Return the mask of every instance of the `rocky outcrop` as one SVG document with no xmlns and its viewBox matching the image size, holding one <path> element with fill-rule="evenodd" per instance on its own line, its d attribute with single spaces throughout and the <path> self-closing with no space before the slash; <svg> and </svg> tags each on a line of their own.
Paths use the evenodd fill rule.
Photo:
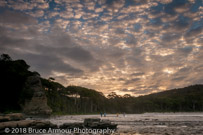
<svg viewBox="0 0 203 135">
<path fill-rule="evenodd" d="M 14 121 L 24 120 L 25 118 L 23 114 L 21 113 L 13 113 L 11 114 L 4 114 L 0 115 L 0 122 Z"/>
<path fill-rule="evenodd" d="M 31 120 L 25 119 L 24 114 L 20 113 L 13 113 L 9 114 L 4 114 L 0 115 L 0 134 L 7 133 L 11 133 L 11 130 L 8 131 L 10 132 L 5 132 L 5 129 L 23 128 L 42 129 L 57 128 L 58 128 L 57 125 L 50 123 L 52 122 L 41 120 Z"/>
<path fill-rule="evenodd" d="M 90 126 L 94 124 L 94 123 L 98 123 L 102 120 L 99 118 L 86 118 L 84 121 L 84 125 L 86 126 Z"/>
<path fill-rule="evenodd" d="M 98 118 L 88 118 L 86 119 L 85 119 L 83 123 L 65 123 L 58 128 L 67 129 L 80 128 L 80 129 L 84 128 L 91 129 L 117 129 L 117 124 L 110 123 L 112 122 L 108 120 L 102 120 Z"/>
<path fill-rule="evenodd" d="M 33 98 L 32 96 L 31 100 L 25 102 L 25 104 L 23 106 L 23 112 L 28 115 L 47 115 L 51 114 L 52 110 L 51 109 L 47 104 L 47 98 L 44 91 L 42 87 L 41 81 L 39 76 L 35 75 L 37 76 L 31 76 L 27 78 L 24 89 L 25 89 L 29 91 L 33 91 Z"/>
<path fill-rule="evenodd" d="M 53 128 L 57 128 L 57 125 L 55 125 L 49 122 L 49 121 L 33 120 L 21 120 L 19 121 L 12 121 L 4 122 L 0 123 L 0 131 L 1 129 L 10 128 L 14 128 L 19 127 L 17 128 L 23 127 L 21 128 L 26 128 L 30 127 L 36 129 L 42 129 Z"/>
<path fill-rule="evenodd" d="M 117 129 L 117 124 L 110 123 L 112 122 L 108 120 L 102 120 L 98 118 L 89 118 L 84 120 L 84 125 L 86 128 L 97 129 L 108 129 L 106 128 L 113 129 Z"/>
<path fill-rule="evenodd" d="M 36 129 L 35 131 L 43 130 L 47 131 L 50 129 L 56 130 L 59 131 L 64 131 L 68 129 L 69 131 L 71 128 L 71 132 L 75 131 L 75 129 L 79 129 L 83 130 L 85 129 L 89 129 L 92 131 L 93 131 L 92 129 L 101 129 L 99 130 L 106 129 L 103 131 L 109 131 L 109 129 L 113 129 L 115 131 L 117 128 L 117 124 L 114 124 L 112 123 L 108 120 L 102 120 L 98 118 L 93 118 L 85 119 L 83 123 L 65 123 L 61 125 L 58 126 L 54 124 L 49 121 L 41 120 L 25 119 L 23 115 L 24 114 L 17 113 L 15 114 L 0 115 L 2 116 L 0 118 L 4 119 L 2 120 L 7 120 L 9 121 L 0 122 L 0 134 L 8 133 L 12 133 L 13 128 L 14 129 L 18 129 L 19 132 L 17 133 L 21 133 L 23 132 L 19 129 L 23 129 L 28 133 L 27 131 L 30 129 Z M 45 133 L 47 133 L 46 131 Z"/>
<path fill-rule="evenodd" d="M 79 129 L 85 128 L 83 123 L 65 123 L 59 126 L 60 129 L 72 129 L 73 130 L 75 128 L 81 128 Z"/>
<path fill-rule="evenodd" d="M 53 124 L 52 123 L 48 121 L 36 120 L 22 120 L 18 121 L 13 121 L 1 122 L 0 125 L 0 134 L 6 133 L 11 133 L 11 129 L 13 129 L 18 128 L 18 129 L 23 128 L 41 129 L 47 129 L 51 128 L 56 129 L 58 128 L 57 125 Z M 8 132 L 5 131 L 5 129 L 10 129 Z"/>
</svg>

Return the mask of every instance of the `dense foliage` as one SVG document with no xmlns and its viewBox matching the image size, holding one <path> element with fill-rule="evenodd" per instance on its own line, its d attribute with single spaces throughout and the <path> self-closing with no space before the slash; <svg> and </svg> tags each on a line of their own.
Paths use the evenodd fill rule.
<svg viewBox="0 0 203 135">
<path fill-rule="evenodd" d="M 1 85 L 0 104 L 0 111 L 17 111 L 21 109 L 20 106 L 21 103 L 23 103 L 25 98 L 30 97 L 26 95 L 28 94 L 29 96 L 29 93 L 23 92 L 23 86 L 25 81 L 27 77 L 35 73 L 28 71 L 29 65 L 28 66 L 24 60 L 12 60 L 9 55 L 5 54 L 2 54 L 0 58 L 0 76 L 1 74 L 0 81 Z"/>
<path fill-rule="evenodd" d="M 59 114 L 84 114 L 104 112 L 109 113 L 132 113 L 155 112 L 172 112 L 195 111 L 203 111 L 203 85 L 198 85 L 190 86 L 185 88 L 175 89 L 158 93 L 138 97 L 134 97 L 128 94 L 122 96 L 118 95 L 114 92 L 111 93 L 106 97 L 100 92 L 82 87 L 76 86 L 70 86 L 66 87 L 56 82 L 54 78 L 51 77 L 48 79 L 41 78 L 43 88 L 44 88 L 48 101 L 48 105 L 52 108 L 53 112 Z M 19 110 L 21 109 L 20 105 L 24 103 L 24 101 L 31 98 L 33 93 L 24 89 L 23 89 L 26 78 L 33 75 L 39 73 L 28 71 L 29 67 L 24 60 L 12 60 L 7 54 L 3 54 L 0 58 L 1 89 L 0 100 L 0 112 Z"/>
<path fill-rule="evenodd" d="M 46 92 L 48 99 L 48 105 L 52 108 L 55 113 L 64 113 L 75 114 L 79 114 L 83 113 L 84 114 L 91 113 L 95 113 L 101 111 L 99 110 L 104 110 L 105 105 L 103 104 L 107 101 L 106 100 L 105 96 L 101 93 L 94 90 L 89 89 L 81 87 L 75 86 L 70 86 L 66 87 L 60 86 L 55 82 L 46 82 L 48 81 L 44 79 L 43 78 L 42 83 L 46 90 Z M 49 86 L 45 84 L 45 83 L 49 84 Z M 58 85 L 59 87 L 54 87 Z"/>
</svg>

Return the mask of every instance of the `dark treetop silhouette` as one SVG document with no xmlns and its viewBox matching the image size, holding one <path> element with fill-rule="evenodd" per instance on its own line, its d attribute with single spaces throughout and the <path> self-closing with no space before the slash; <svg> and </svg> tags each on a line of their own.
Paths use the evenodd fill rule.
<svg viewBox="0 0 203 135">
<path fill-rule="evenodd" d="M 81 114 L 105 112 L 110 113 L 124 113 L 122 112 L 129 113 L 158 112 L 168 112 L 199 111 L 203 111 L 203 85 L 195 85 L 183 88 L 175 89 L 153 94 L 138 97 L 134 97 L 128 94 L 122 96 L 118 95 L 114 92 L 110 93 L 106 98 L 102 93 L 95 90 L 89 89 L 83 87 L 75 86 L 71 86 L 65 87 L 59 83 L 55 82 L 53 78 L 45 79 L 41 78 L 42 85 L 46 95 L 48 104 L 53 111 L 53 113 L 62 114 Z M 29 77 L 40 73 L 29 71 L 29 65 L 23 60 L 12 60 L 8 54 L 2 54 L 0 58 L 0 72 L 1 76 L 0 80 L 1 84 L 0 105 L 0 112 L 22 111 L 22 106 L 25 102 L 33 97 L 33 92 L 25 89 L 25 80 Z"/>
</svg>

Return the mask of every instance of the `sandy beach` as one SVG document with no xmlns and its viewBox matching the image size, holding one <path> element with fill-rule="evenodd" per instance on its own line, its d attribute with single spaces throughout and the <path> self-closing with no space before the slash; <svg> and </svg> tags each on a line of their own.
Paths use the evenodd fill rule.
<svg viewBox="0 0 203 135">
<path fill-rule="evenodd" d="M 64 123 L 69 123 L 82 122 L 86 118 L 96 118 L 107 119 L 113 122 L 114 123 L 118 124 L 118 128 L 114 135 L 121 135 L 125 134 L 138 135 L 202 135 L 203 133 L 203 113 L 145 113 L 143 114 L 127 114 L 124 116 L 123 114 L 119 114 L 118 118 L 116 114 L 107 114 L 107 116 L 106 117 L 102 117 L 98 114 L 99 115 L 74 115 L 58 116 L 54 116 L 48 119 L 46 119 L 55 124 L 60 125 Z"/>
</svg>

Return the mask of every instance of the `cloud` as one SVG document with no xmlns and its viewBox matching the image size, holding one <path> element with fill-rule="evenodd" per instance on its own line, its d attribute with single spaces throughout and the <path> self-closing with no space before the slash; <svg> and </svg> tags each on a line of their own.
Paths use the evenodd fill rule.
<svg viewBox="0 0 203 135">
<path fill-rule="evenodd" d="M 198 66 L 193 69 L 197 72 L 202 72 L 203 68 L 203 65 L 200 65 Z"/>
<path fill-rule="evenodd" d="M 139 96 L 140 95 L 147 94 L 145 93 L 149 93 L 153 90 L 147 89 L 143 90 L 129 89 L 123 89 L 120 91 L 125 92 L 129 92 Z"/>
<path fill-rule="evenodd" d="M 185 35 L 185 38 L 188 39 L 193 38 L 191 37 L 196 37 L 201 34 L 202 34 L 203 28 L 203 26 L 198 26 L 200 27 L 193 28 L 188 31 Z"/>
<path fill-rule="evenodd" d="M 191 25 L 187 20 L 177 20 L 175 21 L 170 23 L 170 25 L 167 29 L 167 31 L 169 31 L 177 33 L 181 33 L 187 31 L 188 29 Z"/>
<path fill-rule="evenodd" d="M 102 5 L 106 3 L 106 0 L 99 0 L 97 1 L 99 5 Z"/>
<path fill-rule="evenodd" d="M 89 61 L 92 61 L 93 60 L 93 56 L 86 50 L 82 49 L 84 48 L 78 47 L 72 47 L 74 48 L 69 48 L 63 53 L 67 53 L 67 55 L 65 55 L 76 61 L 80 62 L 87 61 L 85 62 Z"/>
<path fill-rule="evenodd" d="M 183 3 L 180 4 L 175 6 L 174 9 L 176 12 L 181 13 L 188 11 L 190 7 L 190 4 L 188 3 L 181 4 Z"/>
<path fill-rule="evenodd" d="M 31 10 L 35 8 L 41 9 L 45 9 L 49 8 L 49 3 L 43 0 L 31 1 L 18 1 L 20 0 L 16 1 L 10 1 L 2 0 L 1 5 L 4 6 L 8 6 L 9 8 L 13 8 L 15 10 L 22 10 L 20 11 L 27 10 Z"/>
<path fill-rule="evenodd" d="M 178 17 L 178 15 L 174 14 L 166 14 L 161 17 L 162 22 L 166 22 L 164 23 L 175 21 Z"/>
<path fill-rule="evenodd" d="M 203 54 L 202 43 L 203 39 L 202 34 L 202 2 L 191 0 L 174 1 L 176 0 L 133 0 L 129 1 L 121 0 L 100 0 L 96 1 L 86 0 L 76 0 L 72 1 L 62 0 L 46 1 L 42 0 L 36 1 L 1 1 L 0 5 L 2 9 L 0 12 L 0 52 L 9 54 L 15 59 L 19 58 L 24 59 L 31 65 L 32 69 L 40 72 L 43 77 L 47 77 L 52 76 L 65 85 L 73 84 L 96 89 L 107 94 L 112 91 L 119 91 L 123 94 L 128 93 L 135 95 L 141 95 L 173 88 L 178 87 L 182 87 L 196 83 L 201 83 L 202 79 L 202 60 Z"/>
<path fill-rule="evenodd" d="M 28 24 L 26 25 L 32 24 L 36 24 L 37 22 L 35 19 L 27 15 L 20 12 L 16 12 L 7 10 L 5 10 L 1 13 L 0 14 L 0 22 L 6 24 L 19 25 L 23 25 Z"/>
<path fill-rule="evenodd" d="M 0 7 L 5 7 L 7 3 L 6 1 L 0 1 Z"/>
<path fill-rule="evenodd" d="M 181 53 L 183 53 L 183 55 L 187 55 L 192 52 L 193 48 L 189 46 L 183 48 L 179 48 L 178 51 Z"/>
<path fill-rule="evenodd" d="M 137 4 L 144 5 L 142 4 L 146 4 L 150 1 L 148 0 L 135 0 L 133 1 Z"/>
<path fill-rule="evenodd" d="M 174 0 L 157 0 L 161 3 L 164 4 L 168 4 L 172 2 Z"/>
<path fill-rule="evenodd" d="M 125 85 L 128 85 L 136 82 L 140 80 L 140 78 L 134 78 L 130 80 L 127 80 L 125 83 Z"/>
<path fill-rule="evenodd" d="M 115 0 L 113 1 L 109 1 L 109 3 L 107 9 L 108 11 L 109 9 L 109 11 L 114 13 L 119 12 L 120 9 L 124 6 L 125 2 L 125 0 Z"/>
<path fill-rule="evenodd" d="M 54 56 L 40 54 L 38 55 L 28 54 L 24 54 L 23 56 L 20 54 L 16 54 L 18 57 L 26 59 L 30 65 L 36 65 L 31 67 L 33 68 L 31 69 L 38 71 L 40 68 L 40 74 L 47 77 L 53 74 L 53 72 L 66 73 L 64 74 L 71 75 L 79 75 L 83 73 L 83 70 L 79 69 L 76 68 L 67 63 L 64 63 L 61 58 Z"/>
<path fill-rule="evenodd" d="M 92 72 L 97 71 L 100 65 L 100 61 L 95 59 L 91 53 L 80 46 L 74 41 L 72 37 L 65 32 L 60 28 L 56 26 L 52 28 L 51 33 L 45 35 L 38 30 L 39 28 L 35 29 L 32 33 L 30 33 L 31 27 L 27 28 L 29 29 L 24 32 L 12 31 L 12 37 L 9 33 L 11 32 L 9 29 L 1 28 L 5 32 L 0 34 L 0 41 L 2 50 L 11 52 L 11 53 L 16 55 L 16 57 L 25 59 L 30 63 L 34 70 L 40 71 L 40 73 L 46 76 L 50 75 L 53 72 L 60 72 L 69 74 L 74 75 L 81 74 L 85 71 Z M 21 19 L 26 19 L 24 20 L 20 20 L 18 24 L 25 24 L 29 22 L 27 18 L 20 14 Z M 22 34 L 30 35 L 35 38 L 26 39 L 22 36 L 19 36 Z M 3 24 L 11 21 L 9 17 L 8 21 L 4 20 Z M 67 61 L 68 58 L 71 62 Z M 16 21 L 18 21 L 18 17 L 17 19 Z M 16 18 L 11 18 L 14 19 Z M 12 24 L 15 25 L 17 24 Z"/>
<path fill-rule="evenodd" d="M 103 8 L 96 8 L 95 11 L 96 13 L 104 11 L 103 10 Z"/>
<path fill-rule="evenodd" d="M 36 11 L 31 13 L 27 13 L 30 15 L 34 17 L 43 17 L 44 15 L 44 11 L 42 10 L 38 10 Z"/>
<path fill-rule="evenodd" d="M 130 74 L 133 76 L 141 76 L 145 74 L 146 73 L 141 72 Z"/>
<path fill-rule="evenodd" d="M 178 34 L 172 33 L 167 33 L 162 36 L 162 41 L 164 44 L 168 44 L 168 42 L 171 42 L 169 43 L 174 42 L 180 39 L 182 37 Z"/>
</svg>

